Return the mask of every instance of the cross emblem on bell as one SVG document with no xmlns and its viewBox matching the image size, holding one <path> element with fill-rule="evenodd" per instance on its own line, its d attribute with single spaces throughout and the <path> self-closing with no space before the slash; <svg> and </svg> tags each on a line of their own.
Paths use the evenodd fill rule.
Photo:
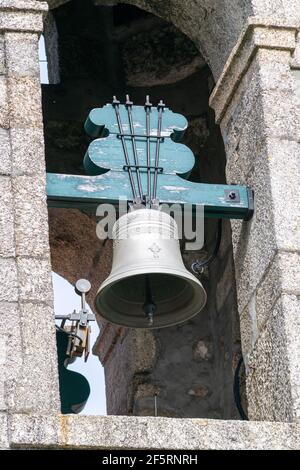
<svg viewBox="0 0 300 470">
<path fill-rule="evenodd" d="M 161 250 L 161 248 L 155 243 L 153 243 L 153 244 L 149 249 L 153 254 L 154 259 L 158 259 L 159 257 L 159 253 Z"/>
</svg>

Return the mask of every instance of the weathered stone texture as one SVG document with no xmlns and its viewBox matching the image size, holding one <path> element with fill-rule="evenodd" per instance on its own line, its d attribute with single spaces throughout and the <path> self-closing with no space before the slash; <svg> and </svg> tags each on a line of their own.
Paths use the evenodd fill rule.
<svg viewBox="0 0 300 470">
<path fill-rule="evenodd" d="M 24 301 L 37 301 L 41 300 L 47 304 L 52 304 L 53 299 L 53 295 L 51 281 L 51 268 L 49 260 L 30 258 L 18 258 L 17 260 L 19 277 L 18 281 L 19 285 L 20 299 Z"/>
<path fill-rule="evenodd" d="M 0 36 L 0 75 L 6 74 L 5 73 L 5 46 L 4 37 L 2 33 Z"/>
<path fill-rule="evenodd" d="M 6 176 L 0 176 L 0 231 L 1 237 L 0 252 L 0 256 L 7 257 L 11 257 L 15 255 L 14 223 L 12 194 L 11 179 Z"/>
<path fill-rule="evenodd" d="M 5 77 L 6 76 L 0 76 L 0 127 L 7 129 L 9 126 L 8 106 L 7 93 L 7 81 Z"/>
<path fill-rule="evenodd" d="M 44 23 L 44 30 L 45 46 L 47 59 L 49 84 L 58 84 L 60 81 L 59 56 L 58 45 L 58 34 L 55 20 L 53 14 L 50 12 L 47 13 Z"/>
<path fill-rule="evenodd" d="M 9 430 L 12 448 L 38 448 L 57 447 L 61 449 L 105 449 L 109 450 L 126 449 L 173 450 L 177 449 L 196 450 L 242 450 L 246 449 L 261 450 L 277 449 L 296 450 L 300 447 L 299 434 L 299 425 L 291 423 L 252 422 L 193 419 L 179 419 L 144 417 L 122 417 L 66 416 L 50 417 L 46 415 L 37 415 L 13 414 L 9 420 Z"/>
<path fill-rule="evenodd" d="M 7 301 L 1 301 L 0 306 L 0 331 L 1 353 L 1 363 L 0 367 L 1 371 L 0 386 L 1 390 L 0 395 L 0 409 L 5 410 L 9 409 L 11 400 L 13 395 L 9 393 L 9 382 L 11 383 L 16 380 L 20 372 L 22 365 L 22 343 L 20 323 L 19 310 L 17 302 Z"/>
<path fill-rule="evenodd" d="M 299 332 L 299 303 L 296 296 L 284 295 L 277 302 L 262 332 L 257 341 L 254 351 L 249 357 L 248 366 L 250 370 L 247 381 L 247 393 L 251 420 L 262 420 L 266 415 L 271 419 L 282 421 L 292 421 L 299 416 L 299 337 L 296 332 Z"/>
<path fill-rule="evenodd" d="M 48 216 L 46 204 L 45 185 L 44 177 L 28 176 L 18 176 L 13 179 L 14 206 L 15 208 L 15 236 L 16 252 L 18 256 L 44 257 L 49 255 L 49 238 L 47 229 L 48 223 Z"/>
<path fill-rule="evenodd" d="M 4 450 L 8 448 L 9 446 L 8 432 L 7 419 L 7 415 L 2 413 L 0 415 L 0 450 Z"/>
<path fill-rule="evenodd" d="M 299 4 L 297 0 L 290 0 L 286 1 L 278 0 L 252 0 L 253 9 L 253 13 L 258 16 L 267 17 L 282 18 L 294 20 L 300 17 Z"/>
<path fill-rule="evenodd" d="M 11 448 L 24 446 L 25 448 L 32 447 L 42 448 L 43 447 L 53 447 L 59 445 L 58 427 L 59 429 L 59 417 L 55 416 L 37 414 L 28 415 L 24 414 L 12 414 L 9 420 L 10 442 Z M 62 433 L 63 431 L 63 425 L 62 427 Z"/>
<path fill-rule="evenodd" d="M 250 223 L 244 225 L 237 221 L 232 222 L 237 287 L 241 326 L 242 345 L 247 374 L 247 394 L 250 419 L 269 419 L 285 421 L 299 419 L 299 360 L 296 352 L 299 347 L 297 338 L 287 332 L 293 324 L 293 331 L 299 331 L 297 311 L 295 296 L 300 293 L 297 282 L 299 239 L 299 197 L 296 190 L 300 183 L 299 162 L 299 116 L 295 80 L 290 69 L 291 52 L 295 49 L 295 28 L 281 26 L 265 29 L 257 22 L 252 24 L 233 53 L 213 94 L 211 101 L 217 112 L 217 117 L 221 122 L 228 158 L 227 177 L 230 181 L 249 185 L 255 192 L 255 213 Z"/>
<path fill-rule="evenodd" d="M 1 128 L 1 155 L 0 172 L 5 175 L 0 177 L 0 230 L 1 236 L 0 259 L 0 280 L 1 284 L 0 305 L 1 383 L 0 405 L 2 410 L 24 412 L 40 412 L 58 413 L 59 409 L 56 348 L 52 301 L 51 269 L 49 261 L 49 251 L 47 211 L 45 189 L 41 99 L 38 58 L 38 34 L 42 29 L 42 17 L 41 12 L 46 11 L 45 5 L 36 2 L 4 0 L 0 2 L 0 28 L 3 32 L 0 43 L 0 87 L 1 109 L 0 114 Z"/>
<path fill-rule="evenodd" d="M 11 172 L 11 154 L 10 156 L 11 150 L 10 146 L 9 131 L 6 129 L 0 128 L 1 149 L 0 170 L 0 174 L 3 175 L 9 175 Z"/>
<path fill-rule="evenodd" d="M 22 365 L 15 380 L 10 380 L 8 385 L 9 401 L 8 401 L 11 412 L 42 413 L 47 413 L 51 414 L 59 412 L 59 402 L 57 394 L 58 387 L 56 355 L 49 353 L 49 346 L 56 341 L 55 336 L 54 317 L 52 308 L 42 304 L 28 303 L 20 304 L 20 325 L 22 333 L 22 353 L 21 351 Z"/>
<path fill-rule="evenodd" d="M 268 318 L 268 316 L 274 305 L 282 293 L 290 293 L 300 295 L 300 274 L 299 270 L 300 262 L 300 252 L 278 252 L 267 270 L 263 279 L 256 292 L 256 310 L 258 329 L 261 330 Z"/>
<path fill-rule="evenodd" d="M 15 77 L 27 77 L 31 76 L 39 78 L 38 46 L 38 34 L 27 33 L 5 32 L 5 47 L 7 66 L 7 75 Z M 22 55 L 17 52 L 18 50 L 22 50 Z"/>
<path fill-rule="evenodd" d="M 1 14 L 0 19 L 0 30 L 11 31 L 20 31 L 24 32 L 31 31 L 38 33 L 43 30 L 43 24 L 41 16 L 39 13 L 31 12 L 24 14 L 24 9 L 21 8 L 20 11 L 7 11 L 5 15 Z"/>
<path fill-rule="evenodd" d="M 41 93 L 40 86 L 40 80 L 31 76 L 21 77 L 14 76 L 7 79 L 8 88 L 10 97 L 10 123 L 12 127 L 24 128 L 37 127 L 42 127 Z"/>
<path fill-rule="evenodd" d="M 1 286 L 0 297 L 0 301 L 18 301 L 18 283 L 16 263 L 14 258 L 4 258 L 0 257 L 0 280 Z"/>
<path fill-rule="evenodd" d="M 12 171 L 14 176 L 23 175 L 44 175 L 45 169 L 44 140 L 43 129 L 39 127 L 27 127 L 25 128 L 15 127 L 10 128 L 10 135 L 12 151 L 11 161 Z"/>
</svg>

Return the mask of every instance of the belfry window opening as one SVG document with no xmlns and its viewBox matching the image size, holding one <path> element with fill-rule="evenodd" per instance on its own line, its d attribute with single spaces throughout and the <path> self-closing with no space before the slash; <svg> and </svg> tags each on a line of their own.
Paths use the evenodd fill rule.
<svg viewBox="0 0 300 470">
<path fill-rule="evenodd" d="M 49 84 L 49 83 L 48 62 L 46 52 L 45 42 L 45 38 L 42 34 L 39 40 L 39 54 L 40 74 L 40 78 L 41 84 Z"/>
<path fill-rule="evenodd" d="M 181 161 L 193 160 L 191 167 L 181 170 L 190 183 L 225 185 L 225 152 L 221 133 L 208 102 L 214 81 L 210 68 L 194 43 L 172 24 L 150 13 L 129 5 L 103 6 L 91 0 L 79 3 L 73 0 L 52 9 L 48 26 L 40 40 L 40 57 L 46 161 L 48 185 L 58 180 L 60 189 L 64 182 L 86 179 L 89 174 L 83 159 L 91 142 L 84 125 L 92 109 L 101 110 L 109 102 L 117 118 L 119 109 L 123 112 L 121 122 L 132 113 L 139 113 L 139 129 L 145 124 L 147 137 L 147 102 L 151 103 L 152 122 L 159 122 L 159 107 L 166 104 L 162 126 L 170 116 L 181 116 L 188 121 L 187 129 L 176 143 L 166 136 L 162 142 L 149 139 L 151 152 L 136 139 L 137 149 L 156 157 L 155 148 L 161 148 L 161 156 L 167 147 L 177 149 Z M 241 354 L 241 349 L 233 269 L 231 235 L 229 221 L 223 220 L 222 242 L 216 238 L 218 223 L 214 218 L 205 220 L 205 246 L 203 253 L 182 251 L 175 259 L 182 259 L 186 275 L 192 276 L 191 267 L 198 259 L 199 275 L 208 299 L 201 314 L 187 317 L 180 325 L 144 331 L 145 317 L 149 327 L 157 319 L 161 303 L 155 294 L 156 284 L 146 276 L 140 283 L 140 291 L 148 295 L 142 298 L 143 308 L 136 314 L 143 324 L 138 328 L 136 322 L 128 322 L 135 300 L 127 307 L 136 291 L 136 284 L 113 290 L 110 285 L 101 291 L 100 314 L 96 316 L 101 331 L 96 341 L 92 338 L 90 355 L 86 364 L 81 357 L 69 366 L 71 371 L 79 361 L 83 368 L 77 369 L 84 377 L 92 357 L 97 363 L 93 370 L 97 382 L 104 369 L 108 415 L 161 416 L 191 418 L 238 419 L 239 415 L 234 403 L 233 388 L 235 361 Z M 85 209 L 74 202 L 66 203 L 71 193 L 66 189 L 62 203 L 49 201 L 49 228 L 52 269 L 72 284 L 83 278 L 88 280 L 92 287 L 89 299 L 91 308 L 110 272 L 113 253 L 111 240 L 103 244 L 96 235 L 97 217 L 93 206 Z M 159 194 L 161 183 L 170 174 L 159 172 L 159 163 L 145 165 L 139 154 L 142 163 L 136 174 L 153 176 L 153 195 Z M 128 135 L 114 142 L 115 153 L 98 142 L 101 152 L 107 153 L 110 162 L 117 158 L 121 161 L 123 154 L 121 145 Z M 134 160 L 130 154 L 130 165 L 118 171 L 127 186 Z M 179 287 L 175 280 L 168 279 L 162 293 L 170 291 L 173 299 Z M 109 312 L 106 318 L 104 306 L 106 295 L 117 292 L 113 308 L 109 298 Z M 113 321 L 121 297 L 124 314 L 121 321 Z M 170 303 L 170 316 L 181 319 L 179 307 Z M 77 306 L 80 300 L 74 291 L 66 290 L 61 301 L 72 295 Z M 106 195 L 119 185 L 101 185 Z M 62 302 L 58 315 L 71 313 Z M 55 275 L 54 287 L 56 297 L 61 281 Z M 181 191 L 185 181 L 178 178 L 174 183 Z M 202 265 L 212 251 L 214 263 Z M 136 147 L 128 145 L 127 151 L 137 157 Z M 89 197 L 93 200 L 95 186 L 89 185 Z M 157 248 L 154 243 L 150 251 L 155 259 Z M 102 391 L 98 388 L 98 400 L 103 402 Z M 112 123 L 105 117 L 103 124 L 108 127 Z M 98 332 L 96 321 L 90 327 Z M 168 192 L 171 183 L 162 185 Z M 84 185 L 75 183 L 80 192 Z M 195 199 L 202 192 L 195 189 Z M 123 292 L 130 296 L 124 300 Z M 116 189 L 114 197 L 120 197 Z"/>
</svg>

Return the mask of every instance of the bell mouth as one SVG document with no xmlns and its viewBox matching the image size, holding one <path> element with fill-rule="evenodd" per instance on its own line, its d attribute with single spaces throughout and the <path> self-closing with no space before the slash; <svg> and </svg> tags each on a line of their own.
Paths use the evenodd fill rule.
<svg viewBox="0 0 300 470">
<path fill-rule="evenodd" d="M 99 314 L 109 322 L 131 328 L 144 328 L 148 329 L 161 328 L 175 325 L 181 323 L 190 319 L 199 313 L 205 305 L 206 301 L 206 293 L 201 283 L 193 275 L 188 272 L 182 272 L 174 273 L 174 270 L 162 272 L 159 270 L 152 269 L 152 271 L 131 273 L 124 276 L 109 277 L 107 281 L 100 288 L 96 297 L 95 305 Z M 153 317 L 153 322 L 151 323 L 145 314 L 143 308 L 146 298 L 146 277 L 151 289 L 151 294 L 156 307 Z"/>
</svg>

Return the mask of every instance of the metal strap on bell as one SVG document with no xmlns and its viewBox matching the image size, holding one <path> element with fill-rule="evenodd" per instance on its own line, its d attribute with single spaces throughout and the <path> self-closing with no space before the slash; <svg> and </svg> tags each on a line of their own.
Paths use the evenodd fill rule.
<svg viewBox="0 0 300 470">
<path fill-rule="evenodd" d="M 96 297 L 96 308 L 100 315 L 110 322 L 128 327 L 139 328 L 160 328 L 178 324 L 190 319 L 202 310 L 206 302 L 206 293 L 200 281 L 185 268 L 181 256 L 177 225 L 174 219 L 162 211 L 145 208 L 133 211 L 121 217 L 115 224 L 113 230 L 113 261 L 111 273 L 101 286 Z"/>
</svg>

